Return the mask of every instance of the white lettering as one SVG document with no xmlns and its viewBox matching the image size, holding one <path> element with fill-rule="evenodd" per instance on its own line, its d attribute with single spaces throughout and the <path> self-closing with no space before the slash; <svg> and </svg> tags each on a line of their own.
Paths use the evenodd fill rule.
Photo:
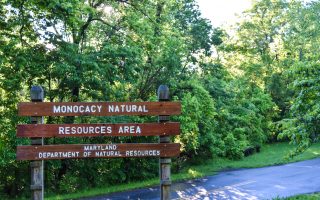
<svg viewBox="0 0 320 200">
<path fill-rule="evenodd" d="M 97 105 L 98 111 L 100 114 L 102 107 L 103 106 L 99 105 L 101 106 Z"/>
<path fill-rule="evenodd" d="M 128 150 L 130 151 L 126 151 L 125 155 L 131 157 L 136 157 L 151 156 L 160 156 L 160 151 L 158 150 Z"/>
<path fill-rule="evenodd" d="M 126 134 L 130 133 L 131 134 L 141 134 L 141 128 L 138 126 L 120 126 L 118 132 L 118 133 L 122 133 Z"/>
<path fill-rule="evenodd" d="M 117 145 L 115 144 L 110 144 L 106 145 L 88 145 L 84 146 L 84 151 L 92 151 L 101 150 L 99 151 L 103 150 L 101 151 L 108 150 L 115 150 L 117 149 Z"/>
<path fill-rule="evenodd" d="M 76 127 L 74 126 L 58 127 L 58 134 L 104 134 L 108 133 L 111 134 L 112 132 L 112 126 L 108 126 L 103 125 L 99 126 L 78 126 Z"/>
<path fill-rule="evenodd" d="M 60 106 L 55 106 L 54 104 L 53 111 L 55 113 L 60 113 Z"/>
<path fill-rule="evenodd" d="M 82 129 L 81 128 L 81 127 L 76 128 L 78 127 L 72 127 L 71 129 L 71 133 L 74 134 L 79 133 L 80 134 Z"/>
<path fill-rule="evenodd" d="M 79 107 L 78 106 L 74 106 L 73 108 L 73 112 L 76 113 L 78 113 L 79 109 Z"/>
<path fill-rule="evenodd" d="M 137 126 L 137 128 L 135 132 L 135 133 L 140 134 L 141 134 L 141 130 L 139 126 Z"/>
<path fill-rule="evenodd" d="M 117 156 L 120 157 L 121 155 L 119 151 L 97 151 L 96 153 L 95 151 L 95 156 L 98 157 L 113 157 Z"/>
<path fill-rule="evenodd" d="M 94 133 L 100 133 L 101 130 L 100 127 L 95 127 L 94 131 L 96 132 Z"/>
<path fill-rule="evenodd" d="M 100 129 L 99 133 L 104 134 L 106 133 L 106 126 L 102 126 L 98 128 L 100 128 Z M 97 131 L 97 133 L 98 133 L 98 132 Z"/>
<path fill-rule="evenodd" d="M 128 126 L 124 126 L 124 133 L 129 133 L 129 127 Z"/>
<path fill-rule="evenodd" d="M 67 113 L 72 113 L 73 111 L 73 107 L 71 106 L 67 106 Z"/>
<path fill-rule="evenodd" d="M 121 125 L 119 128 L 118 134 L 119 133 L 123 133 L 123 129 Z"/>
<path fill-rule="evenodd" d="M 109 107 L 108 112 L 114 112 L 114 105 L 109 105 L 108 109 Z"/>
<path fill-rule="evenodd" d="M 61 106 L 61 112 L 64 113 L 66 112 L 66 106 Z"/>
<path fill-rule="evenodd" d="M 38 158 L 72 158 L 79 157 L 79 152 L 39 152 L 38 154 Z"/>
<path fill-rule="evenodd" d="M 59 134 L 64 134 L 64 127 L 59 127 Z"/>
<path fill-rule="evenodd" d="M 108 107 L 108 111 L 111 112 L 129 112 L 127 113 L 134 112 L 149 112 L 147 108 L 146 109 L 146 105 L 109 105 Z"/>
<path fill-rule="evenodd" d="M 91 153 L 90 151 L 87 152 L 86 150 L 84 153 L 83 151 L 83 156 L 86 157 L 90 157 Z"/>
<path fill-rule="evenodd" d="M 95 133 L 94 132 L 94 127 L 89 127 L 89 134 Z"/>
<path fill-rule="evenodd" d="M 86 105 L 85 112 L 90 112 L 90 108 L 91 107 L 87 106 Z"/>
<path fill-rule="evenodd" d="M 124 112 L 125 110 L 125 105 L 121 105 L 121 111 Z"/>
<path fill-rule="evenodd" d="M 132 105 L 132 112 L 137 112 L 137 106 L 136 105 Z"/>
<path fill-rule="evenodd" d="M 89 113 L 101 112 L 102 108 L 102 106 L 100 105 L 86 105 L 88 106 L 83 105 L 77 106 L 79 105 L 58 105 L 54 105 L 53 108 L 53 113 L 76 113 L 80 112 L 81 113 L 85 113 L 83 112 Z M 110 110 L 110 105 L 109 108 Z"/>
<path fill-rule="evenodd" d="M 70 127 L 65 127 L 65 134 L 70 134 Z"/>
<path fill-rule="evenodd" d="M 82 113 L 84 112 L 84 107 L 85 106 L 81 105 L 79 107 L 79 112 Z"/>
<path fill-rule="evenodd" d="M 108 134 L 112 133 L 112 128 L 113 127 L 109 126 L 107 128 L 107 133 L 110 133 Z"/>
</svg>

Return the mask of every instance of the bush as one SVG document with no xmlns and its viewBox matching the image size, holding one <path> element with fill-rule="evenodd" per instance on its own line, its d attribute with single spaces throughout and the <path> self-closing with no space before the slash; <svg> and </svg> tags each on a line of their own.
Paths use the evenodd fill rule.
<svg viewBox="0 0 320 200">
<path fill-rule="evenodd" d="M 216 115 L 214 101 L 213 99 L 200 83 L 194 80 L 184 82 L 179 85 L 176 94 L 178 99 L 180 99 L 182 104 L 182 114 L 179 116 L 173 118 L 181 123 L 181 134 L 175 138 L 175 141 L 180 143 L 182 146 L 182 154 L 186 155 L 190 158 L 195 156 L 200 157 L 212 157 L 218 155 L 222 150 L 222 144 L 218 134 L 216 134 L 215 129 L 216 129 L 215 116 Z"/>
</svg>

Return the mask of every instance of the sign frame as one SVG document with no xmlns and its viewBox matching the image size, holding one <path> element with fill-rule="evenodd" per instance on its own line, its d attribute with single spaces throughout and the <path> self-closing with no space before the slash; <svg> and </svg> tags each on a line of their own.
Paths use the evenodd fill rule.
<svg viewBox="0 0 320 200">
<path fill-rule="evenodd" d="M 133 157 L 159 157 L 160 193 L 161 200 L 170 200 L 171 174 L 171 157 L 179 156 L 181 145 L 178 143 L 171 143 L 170 136 L 180 134 L 180 123 L 170 122 L 170 115 L 177 115 L 181 114 L 181 102 L 169 102 L 169 88 L 165 85 L 160 85 L 158 89 L 158 102 L 43 102 L 44 96 L 44 92 L 41 86 L 32 86 L 30 94 L 32 102 L 23 102 L 18 104 L 18 116 L 30 116 L 32 124 L 17 125 L 17 137 L 31 137 L 31 145 L 21 146 L 17 146 L 17 160 L 32 160 L 30 164 L 31 168 L 31 183 L 32 199 L 44 200 L 44 160 L 62 159 L 75 158 L 73 159 L 88 158 L 112 158 L 116 157 L 120 158 Z M 43 116 L 119 116 L 117 115 L 158 116 L 158 123 L 133 123 L 113 124 L 109 123 L 93 124 L 43 124 Z M 159 136 L 159 143 L 131 143 L 109 144 L 76 144 L 44 145 L 44 137 L 93 137 L 95 136 Z"/>
</svg>

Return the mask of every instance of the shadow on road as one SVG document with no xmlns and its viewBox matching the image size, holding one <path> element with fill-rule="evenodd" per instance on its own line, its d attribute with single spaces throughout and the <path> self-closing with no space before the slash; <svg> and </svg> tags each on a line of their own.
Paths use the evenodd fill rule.
<svg viewBox="0 0 320 200">
<path fill-rule="evenodd" d="M 171 187 L 171 195 L 172 199 L 205 200 L 213 199 L 224 200 L 244 200 L 271 199 L 277 197 L 285 197 L 300 194 L 317 192 L 320 191 L 320 158 L 316 159 L 278 166 L 250 169 L 246 169 L 224 172 L 222 172 L 214 176 L 209 176 L 204 178 L 175 183 Z M 86 200 L 156 200 L 160 198 L 159 187 L 150 187 L 152 188 L 147 188 L 117 193 L 96 197 L 86 198 Z"/>
</svg>

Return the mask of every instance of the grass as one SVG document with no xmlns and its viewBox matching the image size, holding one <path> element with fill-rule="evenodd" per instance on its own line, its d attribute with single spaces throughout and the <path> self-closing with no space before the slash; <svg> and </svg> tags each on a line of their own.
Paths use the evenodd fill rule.
<svg viewBox="0 0 320 200">
<path fill-rule="evenodd" d="M 273 200 L 319 200 L 320 198 L 320 193 L 313 193 L 311 194 L 307 194 L 299 195 L 291 197 L 283 198 L 276 198 Z"/>
<path fill-rule="evenodd" d="M 285 143 L 277 143 L 270 145 L 270 144 L 262 146 L 261 152 L 248 157 L 246 157 L 240 160 L 231 160 L 223 158 L 219 158 L 208 161 L 201 165 L 195 166 L 190 166 L 185 169 L 182 173 L 173 175 L 173 179 L 176 177 L 180 178 L 187 174 L 188 178 L 196 178 L 208 175 L 211 175 L 218 171 L 225 170 L 244 168 L 255 168 L 268 166 L 277 165 L 306 160 L 315 158 L 320 157 L 320 143 L 315 144 L 308 149 L 303 153 L 291 159 L 286 158 L 289 152 L 294 149 L 294 146 L 289 145 Z"/>
<path fill-rule="evenodd" d="M 274 165 L 278 165 L 287 163 L 294 162 L 311 159 L 318 157 L 320 157 L 320 143 L 315 144 L 313 145 L 303 153 L 291 159 L 287 159 L 286 157 L 290 151 L 292 151 L 295 147 L 286 143 L 278 143 L 274 144 L 267 144 L 261 147 L 261 152 L 237 161 L 220 158 L 209 160 L 201 164 L 197 165 L 186 166 L 181 172 L 177 174 L 173 174 L 171 177 L 173 181 L 178 181 L 182 180 L 198 178 L 209 175 L 212 175 L 220 171 L 225 170 L 244 168 L 254 168 Z M 155 178 L 141 182 L 135 182 L 127 184 L 122 184 L 100 188 L 94 188 L 89 190 L 85 190 L 70 194 L 57 195 L 45 198 L 51 200 L 74 199 L 83 197 L 87 197 L 101 195 L 110 193 L 123 191 L 145 187 L 155 186 L 159 184 L 159 178 Z"/>
</svg>

